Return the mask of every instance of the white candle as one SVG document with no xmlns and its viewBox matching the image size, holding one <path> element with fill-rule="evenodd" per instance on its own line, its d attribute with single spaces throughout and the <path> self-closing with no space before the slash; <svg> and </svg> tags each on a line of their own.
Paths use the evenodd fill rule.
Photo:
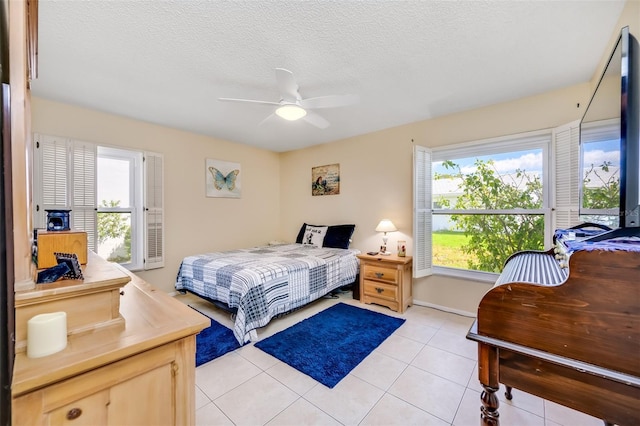
<svg viewBox="0 0 640 426">
<path fill-rule="evenodd" d="M 27 336 L 27 357 L 34 358 L 42 357 L 53 354 L 62 350 L 67 346 L 67 333 L 66 312 L 55 312 L 36 315 L 28 321 Z"/>
</svg>

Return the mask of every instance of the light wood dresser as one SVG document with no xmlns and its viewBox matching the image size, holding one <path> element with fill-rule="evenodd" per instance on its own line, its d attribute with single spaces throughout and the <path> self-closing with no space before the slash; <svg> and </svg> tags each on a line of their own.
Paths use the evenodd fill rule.
<svg viewBox="0 0 640 426">
<path fill-rule="evenodd" d="M 116 264 L 108 263 L 90 251 L 87 265 L 82 266 L 85 281 L 67 280 L 37 285 L 35 290 L 16 292 L 16 353 L 12 386 L 12 421 L 13 425 L 190 425 L 195 424 L 195 335 L 210 324 L 210 320 Z M 26 321 L 34 315 L 53 311 L 67 311 L 68 345 L 63 351 L 40 358 L 27 358 L 26 353 Z"/>
<path fill-rule="evenodd" d="M 412 256 L 400 257 L 393 255 L 375 255 L 361 254 L 357 256 L 360 260 L 360 300 L 364 303 L 373 303 L 386 306 L 393 310 L 401 313 L 405 311 L 407 307 L 412 305 Z"/>
</svg>

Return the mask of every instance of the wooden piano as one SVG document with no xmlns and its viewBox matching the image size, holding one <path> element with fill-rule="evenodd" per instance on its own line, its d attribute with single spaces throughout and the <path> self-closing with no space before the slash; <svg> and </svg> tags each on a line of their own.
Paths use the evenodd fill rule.
<svg viewBox="0 0 640 426">
<path fill-rule="evenodd" d="M 477 318 L 467 335 L 468 339 L 478 342 L 479 379 L 484 389 L 481 395 L 481 425 L 499 425 L 498 399 L 496 394 L 500 382 L 507 387 L 506 398 L 511 399 L 511 389 L 515 388 L 594 416 L 611 425 L 640 425 L 640 243 L 627 244 L 630 250 L 605 248 L 606 243 L 594 243 L 586 249 L 568 250 L 566 241 L 558 241 L 557 248 L 544 252 L 521 252 L 509 257 L 495 286 L 487 292 L 479 304 Z M 563 264 L 563 247 L 568 256 L 568 266 Z"/>
</svg>

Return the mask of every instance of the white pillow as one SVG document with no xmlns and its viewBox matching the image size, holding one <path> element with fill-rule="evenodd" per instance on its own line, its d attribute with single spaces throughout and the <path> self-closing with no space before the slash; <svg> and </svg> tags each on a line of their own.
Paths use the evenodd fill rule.
<svg viewBox="0 0 640 426">
<path fill-rule="evenodd" d="M 322 247 L 325 236 L 327 232 L 328 226 L 316 226 L 306 225 L 305 231 L 302 240 L 302 244 L 311 245 L 318 247 Z"/>
</svg>

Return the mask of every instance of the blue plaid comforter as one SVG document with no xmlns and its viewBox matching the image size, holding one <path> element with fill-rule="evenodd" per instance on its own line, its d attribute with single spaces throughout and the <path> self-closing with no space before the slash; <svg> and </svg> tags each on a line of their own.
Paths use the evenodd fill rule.
<svg viewBox="0 0 640 426">
<path fill-rule="evenodd" d="M 222 302 L 233 308 L 237 308 L 234 330 L 235 337 L 242 344 L 249 341 L 249 331 L 265 326 L 273 317 L 285 313 L 319 298 L 337 288 L 354 282 L 359 270 L 358 250 L 352 249 L 318 248 L 310 245 L 294 244 L 286 244 L 203 254 L 186 257 L 180 266 L 175 287 L 178 290 L 187 290 L 199 295 Z"/>
</svg>

